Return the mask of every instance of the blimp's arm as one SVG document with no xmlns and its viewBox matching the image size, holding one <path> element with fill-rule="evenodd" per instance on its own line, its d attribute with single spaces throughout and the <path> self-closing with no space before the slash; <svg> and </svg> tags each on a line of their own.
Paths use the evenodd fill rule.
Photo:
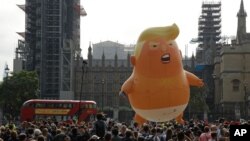
<svg viewBox="0 0 250 141">
<path fill-rule="evenodd" d="M 124 83 L 121 88 L 120 94 L 122 93 L 126 93 L 124 94 L 127 95 L 131 93 L 133 89 L 134 82 L 133 73 Z"/>
<path fill-rule="evenodd" d="M 187 71 L 185 71 L 186 76 L 189 83 L 189 85 L 194 86 L 202 87 L 204 84 L 202 79 L 200 79 L 195 75 L 194 74 Z"/>
</svg>

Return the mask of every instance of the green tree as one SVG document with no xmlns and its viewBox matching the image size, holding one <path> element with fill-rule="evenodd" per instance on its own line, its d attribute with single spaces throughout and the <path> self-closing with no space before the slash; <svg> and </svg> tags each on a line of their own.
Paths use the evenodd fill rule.
<svg viewBox="0 0 250 141">
<path fill-rule="evenodd" d="M 200 87 L 202 88 L 196 87 L 191 86 L 190 89 L 190 96 L 189 105 L 190 111 L 188 112 L 197 113 L 203 113 L 205 109 L 207 111 L 208 111 L 208 107 L 205 100 L 204 95 L 205 87 Z"/>
<path fill-rule="evenodd" d="M 0 85 L 0 104 L 2 108 L 3 106 L 3 114 L 8 118 L 17 117 L 20 113 L 20 109 L 24 101 L 31 99 L 39 97 L 38 96 L 39 88 L 38 90 L 39 85 L 38 76 L 36 72 L 32 71 L 22 71 L 18 73 L 12 73 L 12 75 L 5 78 L 4 79 L 2 83 Z"/>
</svg>

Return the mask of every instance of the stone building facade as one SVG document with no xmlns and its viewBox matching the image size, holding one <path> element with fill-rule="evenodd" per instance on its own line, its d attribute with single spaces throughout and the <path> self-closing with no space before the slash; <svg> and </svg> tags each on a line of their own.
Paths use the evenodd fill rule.
<svg viewBox="0 0 250 141">
<path fill-rule="evenodd" d="M 240 5 L 240 9 L 237 15 L 238 19 L 238 25 L 236 39 L 232 40 L 231 44 L 221 46 L 220 55 L 216 57 L 214 61 L 214 71 L 213 75 L 215 84 L 215 102 L 217 109 L 217 113 L 219 113 L 223 116 L 230 119 L 250 118 L 250 94 L 250 60 L 250 33 L 246 33 L 246 17 L 247 15 L 244 9 L 244 5 L 242 0 Z"/>
<path fill-rule="evenodd" d="M 88 64 L 84 67 L 77 67 L 76 74 L 77 78 L 76 79 L 76 87 L 77 93 L 76 91 L 75 99 L 93 100 L 97 102 L 98 107 L 100 111 L 104 111 L 107 115 L 109 117 L 122 121 L 127 121 L 132 119 L 134 114 L 133 110 L 131 108 L 127 99 L 123 97 L 119 96 L 119 92 L 122 85 L 127 78 L 131 75 L 132 71 L 132 66 L 130 63 L 131 46 L 128 52 L 126 49 L 128 49 L 122 44 L 115 42 L 110 41 L 106 41 L 101 43 L 93 44 L 93 47 L 89 46 L 88 51 L 88 59 L 86 60 Z M 83 65 L 81 61 L 79 61 L 77 66 L 81 66 Z M 83 80 L 82 78 L 83 73 Z"/>
</svg>

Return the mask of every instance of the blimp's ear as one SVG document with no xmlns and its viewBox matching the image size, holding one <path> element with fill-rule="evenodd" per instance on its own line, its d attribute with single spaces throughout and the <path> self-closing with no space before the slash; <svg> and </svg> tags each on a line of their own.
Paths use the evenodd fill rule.
<svg viewBox="0 0 250 141">
<path fill-rule="evenodd" d="M 130 61 L 133 66 L 137 65 L 136 64 L 136 58 L 133 54 L 130 58 Z"/>
</svg>

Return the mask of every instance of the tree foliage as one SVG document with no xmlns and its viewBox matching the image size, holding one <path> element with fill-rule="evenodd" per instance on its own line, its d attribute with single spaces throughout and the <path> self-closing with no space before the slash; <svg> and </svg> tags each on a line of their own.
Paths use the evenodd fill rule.
<svg viewBox="0 0 250 141">
<path fill-rule="evenodd" d="M 4 78 L 3 82 L 0 85 L 0 104 L 2 108 L 3 106 L 3 113 L 5 114 L 9 114 L 9 116 L 14 117 L 18 116 L 20 112 L 20 109 L 24 101 L 34 98 L 38 97 L 39 88 L 38 90 L 39 85 L 38 76 L 36 72 L 32 71 L 22 71 L 18 73 L 12 73 L 12 75 Z"/>
<path fill-rule="evenodd" d="M 206 88 L 191 87 L 190 90 L 190 97 L 189 106 L 191 107 L 192 111 L 201 112 L 205 111 L 203 110 L 208 110 L 207 107 L 208 109 L 206 102 L 205 103 L 204 93 L 204 89 Z"/>
</svg>

